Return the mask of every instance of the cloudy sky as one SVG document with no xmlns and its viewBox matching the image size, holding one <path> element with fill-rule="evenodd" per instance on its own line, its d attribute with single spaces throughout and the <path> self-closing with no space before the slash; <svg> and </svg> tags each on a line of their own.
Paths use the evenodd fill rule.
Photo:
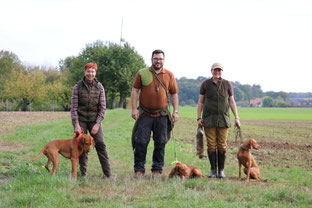
<svg viewBox="0 0 312 208">
<path fill-rule="evenodd" d="M 34 65 L 57 66 L 59 61 L 69 56 L 77 56 L 87 44 L 99 40 L 120 43 L 121 25 L 123 19 L 122 37 L 144 57 L 146 64 L 150 64 L 150 58 L 152 50 L 160 48 L 164 50 L 166 54 L 165 67 L 173 72 L 178 79 L 182 77 L 195 78 L 202 76 L 210 76 L 210 67 L 215 62 L 221 62 L 224 66 L 223 77 L 231 81 L 238 81 L 243 84 L 260 84 L 263 91 L 312 92 L 312 26 L 312 1 L 308 0 L 194 0 L 187 1 L 183 0 L 86 0 L 0 0 L 0 50 L 8 50 L 16 54 L 23 63 Z"/>
</svg>

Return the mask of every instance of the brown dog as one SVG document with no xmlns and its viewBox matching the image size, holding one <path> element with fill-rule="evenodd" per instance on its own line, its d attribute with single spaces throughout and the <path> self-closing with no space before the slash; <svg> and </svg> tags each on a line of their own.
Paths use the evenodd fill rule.
<svg viewBox="0 0 312 208">
<path fill-rule="evenodd" d="M 207 178 L 207 177 L 203 175 L 201 171 L 198 167 L 190 166 L 187 165 L 179 162 L 177 162 L 174 167 L 171 171 L 169 175 L 169 178 L 171 178 L 175 176 L 177 176 L 183 179 L 193 178 L 197 177 L 201 178 L 203 177 Z"/>
<path fill-rule="evenodd" d="M 46 162 L 45 168 L 52 174 L 50 175 L 55 175 L 56 170 L 60 160 L 59 156 L 59 152 L 63 157 L 70 159 L 72 164 L 72 174 L 76 180 L 77 178 L 77 171 L 78 159 L 80 155 L 84 152 L 90 152 L 91 148 L 91 144 L 93 144 L 93 149 L 95 145 L 94 138 L 89 135 L 83 133 L 79 134 L 80 133 L 75 133 L 73 139 L 63 140 L 55 140 L 51 141 L 45 145 L 45 146 L 39 153 L 32 161 L 34 161 L 38 159 L 38 158 L 42 153 L 45 154 L 48 159 L 47 164 Z M 49 167 L 50 161 L 53 164 L 52 171 L 50 171 Z"/>
<path fill-rule="evenodd" d="M 261 146 L 253 139 L 249 139 L 242 144 L 237 154 L 237 158 L 239 163 L 239 181 L 241 178 L 241 166 L 242 164 L 245 168 L 244 167 L 244 172 L 247 176 L 245 180 L 245 181 L 249 181 L 249 179 L 255 179 L 256 181 L 260 181 L 260 170 L 254 158 L 250 152 L 251 149 L 255 149 L 257 150 L 261 148 Z"/>
</svg>

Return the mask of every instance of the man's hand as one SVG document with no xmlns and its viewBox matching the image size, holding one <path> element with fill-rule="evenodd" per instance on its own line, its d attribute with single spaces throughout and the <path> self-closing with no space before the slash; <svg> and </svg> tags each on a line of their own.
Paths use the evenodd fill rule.
<svg viewBox="0 0 312 208">
<path fill-rule="evenodd" d="M 98 130 L 99 130 L 100 124 L 98 123 L 96 123 L 93 127 L 91 131 L 92 136 L 93 135 L 97 134 Z"/>
<path fill-rule="evenodd" d="M 179 113 L 173 112 L 172 117 L 172 119 L 174 123 L 178 121 L 178 114 Z"/>
<path fill-rule="evenodd" d="M 135 110 L 132 110 L 132 117 L 135 121 L 136 120 L 139 118 L 139 111 L 137 109 L 133 109 Z"/>
</svg>

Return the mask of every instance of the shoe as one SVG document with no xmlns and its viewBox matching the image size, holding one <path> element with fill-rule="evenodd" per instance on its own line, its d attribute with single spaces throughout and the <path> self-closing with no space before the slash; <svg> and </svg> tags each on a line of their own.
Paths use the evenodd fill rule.
<svg viewBox="0 0 312 208">
<path fill-rule="evenodd" d="M 135 173 L 135 177 L 138 178 L 142 178 L 144 175 L 142 172 L 138 171 L 136 172 Z"/>
<path fill-rule="evenodd" d="M 153 172 L 152 175 L 153 180 L 154 179 L 159 178 L 161 177 L 161 173 L 159 172 Z"/>
</svg>

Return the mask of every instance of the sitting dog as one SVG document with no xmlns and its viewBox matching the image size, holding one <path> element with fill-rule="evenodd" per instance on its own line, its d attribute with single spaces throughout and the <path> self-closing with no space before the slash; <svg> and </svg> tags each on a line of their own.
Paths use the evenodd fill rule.
<svg viewBox="0 0 312 208">
<path fill-rule="evenodd" d="M 260 170 L 254 158 L 250 152 L 251 149 L 255 149 L 257 150 L 261 148 L 261 146 L 253 139 L 249 139 L 242 144 L 237 154 L 237 158 L 239 163 L 239 181 L 241 178 L 241 166 L 242 164 L 245 168 L 244 167 L 244 172 L 247 176 L 245 180 L 245 181 L 249 181 L 249 179 L 255 179 L 256 181 L 260 181 Z"/>
<path fill-rule="evenodd" d="M 190 166 L 187 165 L 179 162 L 177 162 L 174 167 L 171 171 L 169 175 L 169 178 L 171 178 L 175 176 L 177 176 L 183 179 L 193 178 L 197 177 L 201 178 L 203 177 L 207 178 L 207 177 L 203 175 L 201 171 L 198 167 Z"/>
<path fill-rule="evenodd" d="M 79 156 L 84 152 L 90 152 L 91 148 L 91 144 L 93 144 L 93 149 L 95 145 L 95 143 L 93 137 L 89 135 L 82 133 L 75 133 L 73 137 L 73 139 L 63 140 L 55 140 L 48 142 L 45 146 L 39 153 L 32 161 L 33 161 L 37 160 L 39 156 L 43 153 L 48 159 L 47 164 L 46 162 L 45 168 L 52 174 L 50 175 L 55 175 L 56 170 L 60 160 L 59 156 L 59 152 L 63 157 L 70 159 L 72 164 L 72 174 L 74 177 L 76 181 L 77 177 L 77 168 Z M 50 161 L 53 164 L 52 171 L 50 171 L 49 167 Z"/>
</svg>

